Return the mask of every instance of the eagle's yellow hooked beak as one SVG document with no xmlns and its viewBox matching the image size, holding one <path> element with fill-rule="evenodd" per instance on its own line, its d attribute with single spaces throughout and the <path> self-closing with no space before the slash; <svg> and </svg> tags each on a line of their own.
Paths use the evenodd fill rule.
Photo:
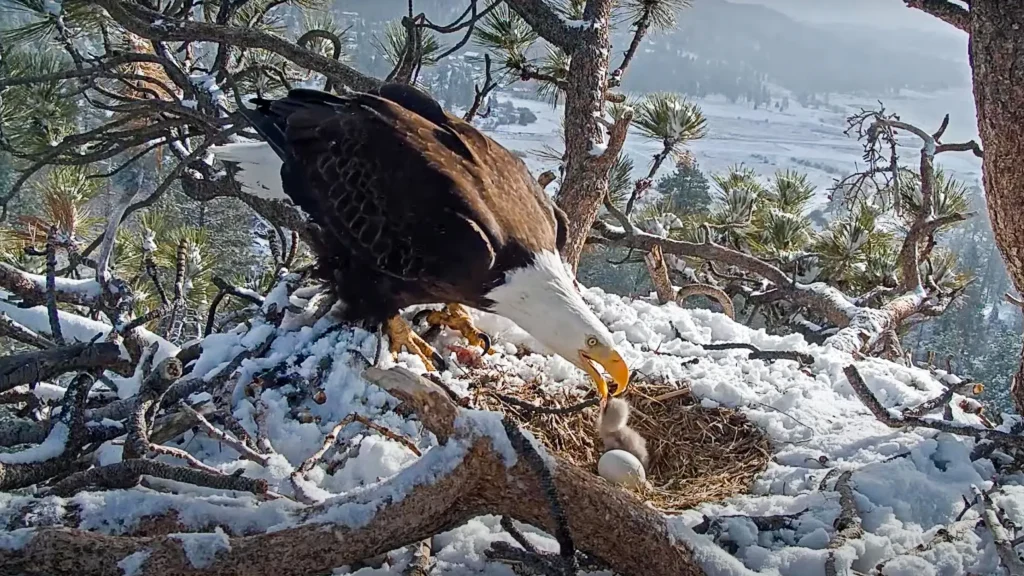
<svg viewBox="0 0 1024 576">
<path fill-rule="evenodd" d="M 625 362 L 617 351 L 607 346 L 597 345 L 584 350 L 579 350 L 580 364 L 594 382 L 603 405 L 607 400 L 609 396 L 608 385 L 594 365 L 596 363 L 603 367 L 616 385 L 615 391 L 610 396 L 619 396 L 625 391 L 630 379 L 630 372 Z"/>
</svg>

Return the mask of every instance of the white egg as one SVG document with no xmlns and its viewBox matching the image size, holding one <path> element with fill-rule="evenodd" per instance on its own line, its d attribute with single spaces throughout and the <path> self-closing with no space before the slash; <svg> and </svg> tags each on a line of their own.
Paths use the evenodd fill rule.
<svg viewBox="0 0 1024 576">
<path fill-rule="evenodd" d="M 646 483 L 646 473 L 639 459 L 631 453 L 623 450 L 610 450 L 602 455 L 598 463 L 598 472 L 600 476 L 612 483 L 632 488 Z"/>
</svg>

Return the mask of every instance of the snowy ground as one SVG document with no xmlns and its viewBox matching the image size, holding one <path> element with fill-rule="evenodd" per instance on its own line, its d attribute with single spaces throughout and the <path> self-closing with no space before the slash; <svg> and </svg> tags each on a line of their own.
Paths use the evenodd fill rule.
<svg viewBox="0 0 1024 576">
<path fill-rule="evenodd" d="M 862 148 L 856 140 L 843 134 L 846 116 L 863 108 L 877 108 L 877 99 L 851 96 L 831 96 L 829 102 L 836 110 L 804 108 L 793 98 L 785 112 L 752 108 L 745 104 L 732 104 L 720 96 L 697 100 L 708 120 L 708 135 L 690 145 L 704 173 L 725 171 L 731 165 L 743 163 L 754 168 L 763 176 L 769 176 L 777 170 L 789 168 L 806 172 L 819 188 L 819 200 L 824 201 L 826 188 L 832 184 L 833 178 L 853 172 L 861 160 Z M 902 120 L 917 124 L 930 133 L 937 129 L 944 115 L 949 112 L 952 120 L 944 138 L 947 143 L 978 138 L 973 96 L 968 89 L 931 94 L 909 93 L 881 98 L 888 111 L 898 113 Z M 538 121 L 527 126 L 507 125 L 487 133 L 507 147 L 527 154 L 527 162 L 534 173 L 555 168 L 557 164 L 534 154 L 546 145 L 560 151 L 563 147 L 560 135 L 562 108 L 554 108 L 548 103 L 499 94 L 499 100 L 511 99 L 516 105 L 530 108 L 538 117 Z M 981 161 L 969 154 L 952 153 L 939 156 L 937 164 L 970 185 L 980 184 Z M 624 146 L 635 165 L 635 178 L 646 174 L 653 155 L 659 151 L 660 143 L 648 140 L 633 130 Z M 903 141 L 905 148 L 902 156 L 912 167 L 917 162 L 920 143 L 908 135 Z M 667 162 L 661 173 L 668 173 L 674 168 Z"/>
<path fill-rule="evenodd" d="M 699 557 L 711 575 L 750 574 L 816 576 L 823 574 L 827 547 L 840 506 L 836 492 L 816 490 L 829 467 L 851 472 L 856 504 L 866 535 L 837 550 L 841 575 L 850 567 L 866 574 L 882 560 L 889 560 L 882 574 L 889 576 L 999 575 L 996 555 L 988 533 L 976 529 L 977 511 L 968 511 L 963 523 L 953 523 L 973 485 L 988 489 L 994 468 L 988 460 L 970 461 L 971 440 L 930 431 L 893 431 L 878 422 L 854 395 L 841 369 L 853 361 L 849 355 L 809 345 L 799 336 L 777 337 L 749 329 L 709 310 L 683 310 L 672 304 L 662 307 L 589 290 L 585 297 L 612 331 L 630 368 L 685 385 L 706 405 L 737 407 L 769 434 L 776 454 L 750 494 L 706 505 L 670 520 L 677 535 L 699 548 Z M 260 397 L 267 409 L 270 442 L 278 453 L 267 467 L 239 459 L 235 451 L 204 436 L 187 434 L 183 447 L 225 473 L 244 468 L 247 476 L 267 479 L 276 493 L 293 494 L 288 475 L 321 445 L 328 430 L 350 413 L 359 413 L 414 440 L 427 458 L 449 458 L 417 424 L 394 413 L 395 399 L 359 376 L 358 352 L 372 358 L 375 338 L 362 331 L 328 330 L 332 322 L 323 319 L 312 327 L 278 331 L 270 352 L 264 359 L 245 362 L 234 394 L 235 416 L 255 435 L 254 401 L 242 393 L 252 376 L 283 362 L 294 372 L 307 377 L 328 358 L 334 363 L 320 384 L 327 396 L 325 404 L 302 404 L 319 422 L 300 423 L 292 414 L 287 396 L 293 385 L 265 389 Z M 279 529 L 293 522 L 296 504 L 285 500 L 260 503 L 243 497 L 228 507 L 222 494 L 181 485 L 186 494 L 162 494 L 143 488 L 85 493 L 66 499 L 51 496 L 37 503 L 32 521 L 61 516 L 70 506 L 78 507 L 82 527 L 122 534 L 144 517 L 177 508 L 181 521 L 194 526 L 222 525 L 226 531 Z M 339 435 L 339 454 L 358 444 L 358 453 L 331 475 L 319 466 L 308 477 L 306 492 L 321 500 L 372 487 L 378 481 L 403 474 L 417 459 L 408 448 L 353 424 Z M 477 324 L 494 336 L 499 353 L 484 360 L 528 379 L 541 378 L 550 386 L 577 388 L 581 394 L 591 387 L 584 375 L 562 359 L 533 353 L 519 360 L 510 354 L 518 345 L 541 351 L 540 346 L 508 322 L 493 316 L 481 316 Z M 513 574 L 508 567 L 486 563 L 482 552 L 496 539 L 511 541 L 494 517 L 483 517 L 435 539 L 437 574 Z M 927 372 L 873 359 L 856 363 L 872 391 L 890 409 L 913 406 L 942 392 L 944 386 Z M 192 374 L 214 374 L 243 349 L 258 347 L 275 329 L 258 324 L 248 331 L 210 336 Z M 789 529 L 760 533 L 748 519 L 726 520 L 723 538 L 735 553 L 733 557 L 689 529 L 707 516 L 791 514 L 807 510 Z M 812 353 L 816 362 L 803 370 L 793 362 L 749 360 L 743 351 L 705 351 L 700 345 L 713 342 L 748 342 L 764 349 L 789 349 Z M 996 501 L 1017 525 L 1024 525 L 1024 488 L 1010 485 Z M 0 526 L 19 513 L 36 497 L 0 493 Z M 359 570 L 359 576 L 400 574 L 411 555 L 400 551 L 383 568 Z M 358 522 L 368 510 L 339 507 L 330 513 L 335 520 Z M 954 537 L 915 556 L 913 550 L 947 527 Z M 121 447 L 110 443 L 99 451 L 102 464 L 119 460 Z M 457 368 L 443 376 L 457 393 L 468 390 Z M 17 546 L 31 538 L 30 530 L 10 535 L 4 546 Z M 555 541 L 531 532 L 538 545 L 554 551 Z M 414 370 L 421 367 L 417 358 L 404 354 L 398 359 Z M 957 412 L 957 419 L 973 423 L 974 417 Z"/>
</svg>

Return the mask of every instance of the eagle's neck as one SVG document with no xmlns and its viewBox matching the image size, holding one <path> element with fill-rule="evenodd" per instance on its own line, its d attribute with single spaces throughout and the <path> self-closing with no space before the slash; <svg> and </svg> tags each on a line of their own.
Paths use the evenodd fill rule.
<svg viewBox="0 0 1024 576">
<path fill-rule="evenodd" d="M 606 336 L 610 342 L 611 337 L 607 330 L 584 300 L 563 260 L 555 252 L 544 251 L 534 254 L 528 266 L 514 269 L 506 273 L 505 282 L 488 293 L 485 297 L 495 303 L 488 310 L 510 319 L 536 339 L 553 351 L 568 358 L 573 355 L 589 335 Z"/>
</svg>

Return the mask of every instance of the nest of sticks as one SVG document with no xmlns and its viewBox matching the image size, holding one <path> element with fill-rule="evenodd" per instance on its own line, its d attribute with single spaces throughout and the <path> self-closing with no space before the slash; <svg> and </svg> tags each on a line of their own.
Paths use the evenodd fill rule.
<svg viewBox="0 0 1024 576">
<path fill-rule="evenodd" d="M 720 500 L 739 493 L 747 492 L 756 475 L 764 471 L 771 456 L 771 448 L 767 436 L 739 411 L 723 408 L 704 408 L 692 395 L 688 386 L 682 388 L 664 383 L 641 382 L 632 384 L 624 397 L 632 407 L 628 425 L 646 439 L 650 460 L 646 471 L 648 486 L 637 491 L 637 495 L 654 508 L 667 513 L 679 512 L 704 502 Z M 567 407 L 579 404 L 581 400 L 563 391 L 548 394 L 537 385 L 508 385 L 503 376 L 492 372 L 486 375 L 478 384 L 475 402 L 478 407 L 501 412 L 532 432 L 547 448 L 581 468 L 597 474 L 597 463 L 604 449 L 596 431 L 597 407 L 593 406 L 565 414 L 543 414 L 523 408 L 520 402 L 546 408 Z"/>
</svg>

